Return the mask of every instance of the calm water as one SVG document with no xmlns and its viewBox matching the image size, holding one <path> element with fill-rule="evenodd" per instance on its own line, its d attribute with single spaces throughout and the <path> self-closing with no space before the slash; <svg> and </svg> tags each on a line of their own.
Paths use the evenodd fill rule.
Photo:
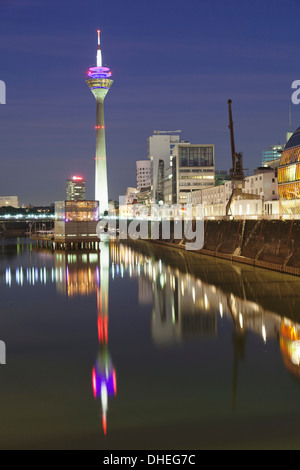
<svg viewBox="0 0 300 470">
<path fill-rule="evenodd" d="M 300 350 L 298 340 L 300 333 L 300 279 L 141 242 L 132 246 L 117 244 L 103 245 L 100 253 L 40 251 L 33 247 L 28 240 L 2 240 L 0 247 L 0 339 L 6 342 L 7 364 L 0 366 L 0 449 L 147 449 L 300 448 Z"/>
</svg>

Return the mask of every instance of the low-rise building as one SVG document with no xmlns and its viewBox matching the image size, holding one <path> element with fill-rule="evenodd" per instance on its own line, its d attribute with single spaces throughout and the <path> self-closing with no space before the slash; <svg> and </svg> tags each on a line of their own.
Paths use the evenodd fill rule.
<svg viewBox="0 0 300 470">
<path fill-rule="evenodd" d="M 16 196 L 3 196 L 1 197 L 0 198 L 0 207 L 10 207 L 19 208 L 18 197 Z"/>
<path fill-rule="evenodd" d="M 137 203 L 137 198 L 139 191 L 136 189 L 138 188 L 128 187 L 126 193 L 126 201 L 127 205 L 131 205 L 132 204 Z"/>
<path fill-rule="evenodd" d="M 267 215 L 272 216 L 281 215 L 282 211 L 279 203 L 278 184 L 277 178 L 275 175 L 275 170 L 268 168 L 258 168 L 252 176 L 246 176 L 241 194 L 236 196 L 231 201 L 232 189 L 232 182 L 228 181 L 221 185 L 190 193 L 187 201 L 194 206 L 198 205 L 202 205 L 204 215 L 209 218 L 222 217 L 227 215 L 228 204 L 230 203 L 230 210 L 229 215 L 236 217 L 259 217 L 263 215 Z"/>
<path fill-rule="evenodd" d="M 150 186 L 142 189 L 137 195 L 137 202 L 138 204 L 142 204 L 146 206 L 150 206 L 151 204 L 151 186 Z"/>
<path fill-rule="evenodd" d="M 98 201 L 91 200 L 89 201 L 63 201 L 55 202 L 55 233 L 54 231 L 55 240 L 63 242 L 99 241 L 97 234 L 96 228 L 99 221 L 98 209 L 99 203 Z"/>
</svg>

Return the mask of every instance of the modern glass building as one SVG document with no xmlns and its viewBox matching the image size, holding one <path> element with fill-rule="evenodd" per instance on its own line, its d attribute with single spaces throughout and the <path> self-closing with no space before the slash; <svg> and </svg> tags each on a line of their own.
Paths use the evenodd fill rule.
<svg viewBox="0 0 300 470">
<path fill-rule="evenodd" d="M 284 208 L 285 212 L 289 214 L 300 214 L 300 126 L 292 136 L 287 143 L 282 154 L 278 171 L 278 177 L 279 195 Z"/>
<path fill-rule="evenodd" d="M 80 176 L 74 176 L 66 181 L 66 200 L 70 201 L 83 200 L 85 199 L 85 180 Z"/>
<path fill-rule="evenodd" d="M 91 242 L 100 241 L 97 232 L 97 225 L 99 221 L 98 207 L 99 205 L 98 201 L 61 201 L 55 202 L 55 240 L 62 242 Z"/>
<path fill-rule="evenodd" d="M 283 151 L 283 146 L 279 144 L 278 145 L 272 146 L 268 150 L 264 150 L 262 153 L 262 166 L 265 167 L 272 165 L 274 161 L 280 159 Z"/>
<path fill-rule="evenodd" d="M 185 144 L 181 143 L 176 145 L 173 151 L 172 168 L 172 200 L 173 204 L 186 204 L 188 193 L 206 188 L 206 187 L 215 185 L 215 154 L 214 145 Z"/>
</svg>

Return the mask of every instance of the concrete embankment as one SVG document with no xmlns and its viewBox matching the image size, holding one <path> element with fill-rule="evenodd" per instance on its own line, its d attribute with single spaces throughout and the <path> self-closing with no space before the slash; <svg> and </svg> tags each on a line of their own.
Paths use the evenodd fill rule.
<svg viewBox="0 0 300 470">
<path fill-rule="evenodd" d="M 260 267 L 289 274 L 300 276 L 300 221 L 296 220 L 285 221 L 281 220 L 208 220 L 204 222 L 204 247 L 196 252 L 228 260 Z M 166 244 L 170 246 L 177 246 L 178 248 L 185 249 L 185 244 L 190 241 L 184 237 L 180 240 L 174 238 L 174 227 L 171 226 L 171 236 L 169 240 L 153 240 L 153 242 Z"/>
</svg>

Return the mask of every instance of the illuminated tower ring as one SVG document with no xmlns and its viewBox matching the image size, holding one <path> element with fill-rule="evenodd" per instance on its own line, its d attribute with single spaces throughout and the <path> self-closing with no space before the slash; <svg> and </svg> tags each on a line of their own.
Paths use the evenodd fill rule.
<svg viewBox="0 0 300 470">
<path fill-rule="evenodd" d="M 112 74 L 109 68 L 102 66 L 102 55 L 100 47 L 100 30 L 98 30 L 98 41 L 97 62 L 97 66 L 89 68 L 88 75 L 86 82 L 95 97 L 97 105 L 96 122 L 96 144 L 95 167 L 95 200 L 99 202 L 99 213 L 104 214 L 108 209 L 108 193 L 107 174 L 106 151 L 105 135 L 104 112 L 104 99 L 114 81 L 110 78 Z"/>
</svg>

